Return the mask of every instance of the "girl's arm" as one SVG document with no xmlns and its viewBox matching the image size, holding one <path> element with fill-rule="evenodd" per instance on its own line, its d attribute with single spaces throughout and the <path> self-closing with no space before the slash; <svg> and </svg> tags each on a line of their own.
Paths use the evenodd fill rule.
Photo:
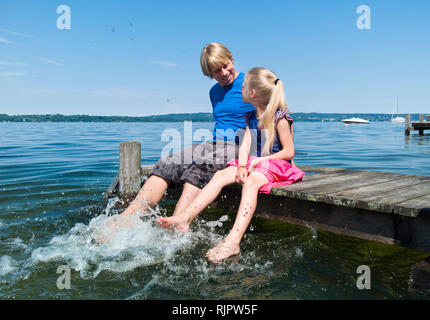
<svg viewBox="0 0 430 320">
<path fill-rule="evenodd" d="M 277 127 L 276 127 L 278 134 L 279 139 L 282 146 L 282 148 L 279 152 L 272 154 L 268 156 L 262 157 L 257 158 L 252 161 L 248 169 L 250 173 L 255 166 L 259 163 L 264 160 L 271 159 L 276 159 L 289 160 L 294 157 L 294 151 L 293 134 L 291 129 L 290 131 L 290 124 L 284 117 L 277 122 Z"/>
<path fill-rule="evenodd" d="M 290 124 L 285 118 L 281 118 L 277 124 L 277 131 L 278 135 L 282 148 L 279 152 L 270 155 L 266 158 L 289 160 L 293 158 L 295 153 L 294 149 L 293 134 L 291 127 L 290 129 Z"/>
<path fill-rule="evenodd" d="M 246 128 L 244 136 L 241 144 L 239 150 L 238 162 L 239 166 L 242 165 L 246 165 L 249 155 L 251 144 L 251 138 L 252 140 L 251 133 L 248 125 Z"/>
<path fill-rule="evenodd" d="M 248 175 L 248 171 L 246 168 L 246 166 L 249 155 L 252 140 L 251 133 L 248 125 L 246 128 L 244 136 L 241 144 L 239 149 L 238 164 L 238 168 L 236 176 L 236 181 L 243 184 L 245 181 Z"/>
</svg>

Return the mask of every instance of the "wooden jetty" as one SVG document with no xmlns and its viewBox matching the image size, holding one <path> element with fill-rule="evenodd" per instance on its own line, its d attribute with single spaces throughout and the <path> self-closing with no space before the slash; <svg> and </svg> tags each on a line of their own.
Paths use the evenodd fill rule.
<svg viewBox="0 0 430 320">
<path fill-rule="evenodd" d="M 420 114 L 418 122 L 412 122 L 411 124 L 410 114 L 406 114 L 405 125 L 405 135 L 408 136 L 410 135 L 410 131 L 415 130 L 419 131 L 419 135 L 423 135 L 424 134 L 424 130 L 429 130 L 430 128 L 430 115 L 426 115 L 427 122 L 424 118 L 424 114 Z"/>
<path fill-rule="evenodd" d="M 303 181 L 287 186 L 272 189 L 271 194 L 260 194 L 255 215 L 283 221 L 294 224 L 311 227 L 335 233 L 417 249 L 430 252 L 430 177 L 381 172 L 352 170 L 344 168 L 333 168 L 306 166 L 297 166 L 306 173 Z M 224 189 L 222 193 L 211 206 L 227 210 L 237 210 L 241 194 L 241 186 L 233 185 Z M 140 184 L 136 185 L 135 179 L 119 179 L 119 173 L 108 190 L 108 196 L 118 195 L 120 190 L 129 190 L 120 184 L 133 181 L 136 194 L 145 177 L 150 174 L 152 166 L 141 166 L 140 175 Z M 176 200 L 182 191 L 178 189 L 168 189 L 168 198 Z M 129 161 L 136 163 L 132 156 L 120 156 L 121 161 Z M 127 168 L 132 166 L 120 164 L 120 168 Z M 119 148 L 123 150 L 136 150 L 136 148 Z M 130 174 L 135 176 L 136 172 Z"/>
</svg>

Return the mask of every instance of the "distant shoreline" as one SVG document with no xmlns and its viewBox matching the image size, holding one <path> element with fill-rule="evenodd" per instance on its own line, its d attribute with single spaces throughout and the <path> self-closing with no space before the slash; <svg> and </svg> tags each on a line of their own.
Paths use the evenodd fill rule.
<svg viewBox="0 0 430 320">
<path fill-rule="evenodd" d="M 118 116 L 101 116 L 79 115 L 46 114 L 44 115 L 14 115 L 0 114 L 0 122 L 182 122 L 186 121 L 201 122 L 215 122 L 212 113 L 183 113 L 177 114 L 156 115 L 140 117 Z M 317 122 L 338 122 L 344 119 L 354 117 L 362 118 L 372 122 L 379 121 L 390 121 L 392 114 L 362 113 L 301 113 L 297 112 L 292 114 L 294 121 Z M 420 114 L 411 114 L 411 120 L 418 119 Z M 404 114 L 399 114 L 399 116 L 404 116 Z"/>
</svg>

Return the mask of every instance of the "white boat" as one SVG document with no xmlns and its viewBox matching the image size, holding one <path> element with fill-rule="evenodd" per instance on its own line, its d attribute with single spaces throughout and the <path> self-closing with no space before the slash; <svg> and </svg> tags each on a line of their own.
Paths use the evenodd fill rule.
<svg viewBox="0 0 430 320">
<path fill-rule="evenodd" d="M 345 124 L 353 124 L 351 123 L 360 124 L 368 124 L 371 122 L 369 121 L 364 119 L 358 118 L 348 118 L 350 119 L 345 119 L 341 121 Z"/>
<path fill-rule="evenodd" d="M 394 119 L 394 109 L 392 114 L 391 121 L 393 123 L 405 123 L 405 118 L 401 117 L 398 116 L 398 96 L 396 96 L 396 116 Z"/>
</svg>

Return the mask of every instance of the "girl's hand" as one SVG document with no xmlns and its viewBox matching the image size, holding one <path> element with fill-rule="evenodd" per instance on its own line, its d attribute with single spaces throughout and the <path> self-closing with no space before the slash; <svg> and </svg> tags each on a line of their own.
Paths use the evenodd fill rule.
<svg viewBox="0 0 430 320">
<path fill-rule="evenodd" d="M 249 173 L 251 173 L 253 171 L 254 167 L 255 167 L 261 162 L 264 160 L 266 160 L 270 158 L 266 156 L 267 157 L 259 157 L 252 160 L 248 169 Z"/>
<path fill-rule="evenodd" d="M 239 167 L 236 174 L 236 182 L 242 184 L 244 184 L 248 175 L 248 169 L 247 171 L 246 167 Z"/>
</svg>

